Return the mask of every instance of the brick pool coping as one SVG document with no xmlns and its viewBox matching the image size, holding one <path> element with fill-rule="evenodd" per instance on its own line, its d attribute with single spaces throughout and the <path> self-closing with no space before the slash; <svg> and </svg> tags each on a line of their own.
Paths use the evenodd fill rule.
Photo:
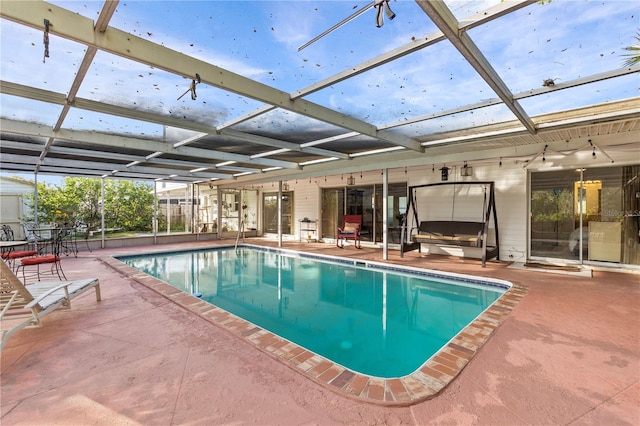
<svg viewBox="0 0 640 426">
<path fill-rule="evenodd" d="M 112 257 L 100 257 L 98 260 L 123 275 L 147 287 L 203 319 L 240 338 L 294 370 L 326 388 L 348 398 L 384 406 L 408 406 L 435 397 L 454 380 L 524 296 L 529 288 L 513 282 L 511 288 L 416 371 L 404 377 L 387 379 L 356 373 L 321 356 L 307 350 L 256 325 L 142 272 Z"/>
</svg>

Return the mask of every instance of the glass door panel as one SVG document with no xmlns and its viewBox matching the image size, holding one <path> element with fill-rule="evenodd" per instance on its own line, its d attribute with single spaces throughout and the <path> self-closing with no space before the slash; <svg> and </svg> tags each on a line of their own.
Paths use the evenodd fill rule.
<svg viewBox="0 0 640 426">
<path fill-rule="evenodd" d="M 640 164 L 630 166 L 582 169 L 565 171 L 531 173 L 531 221 L 530 226 L 531 256 L 552 257 L 575 260 L 620 263 L 640 266 Z"/>
<path fill-rule="evenodd" d="M 407 201 L 407 187 L 406 183 L 401 183 L 399 184 L 389 184 L 388 189 L 387 214 L 387 226 L 389 234 L 389 243 L 400 244 L 401 228 L 402 222 L 406 213 Z"/>
<path fill-rule="evenodd" d="M 240 215 L 240 191 L 233 189 L 225 189 L 220 192 L 220 198 L 221 233 L 223 237 L 227 237 L 238 232 Z"/>
<path fill-rule="evenodd" d="M 583 170 L 583 180 L 576 183 L 576 187 L 580 186 L 582 198 L 583 228 L 586 232 L 587 246 L 583 254 L 584 258 L 589 260 L 614 262 L 619 263 L 622 259 L 622 241 L 623 205 L 622 168 L 616 167 L 612 168 L 590 169 Z"/>
<path fill-rule="evenodd" d="M 383 197 L 382 185 L 370 185 L 366 186 L 353 186 L 338 188 L 325 188 L 322 192 L 322 238 L 334 238 L 337 227 L 342 225 L 344 214 L 362 215 L 361 240 L 366 241 L 382 242 L 383 225 L 383 207 L 382 203 Z M 407 187 L 406 183 L 389 184 L 389 227 L 397 228 L 397 242 L 399 242 L 399 232 L 402 216 L 406 212 L 407 194 Z M 389 242 L 394 242 L 393 237 Z"/>
<path fill-rule="evenodd" d="M 361 239 L 363 241 L 373 241 L 375 228 L 374 219 L 375 215 L 374 192 L 374 186 L 363 186 L 361 187 L 348 187 L 346 193 L 347 193 L 346 210 L 345 214 L 362 216 Z"/>
<path fill-rule="evenodd" d="M 264 233 L 278 233 L 278 193 L 263 193 L 263 215 Z M 293 191 L 282 192 L 282 234 L 292 234 L 293 232 L 292 226 L 293 210 Z"/>
<path fill-rule="evenodd" d="M 338 225 L 341 226 L 342 218 L 342 213 L 344 210 L 344 188 L 327 188 L 322 190 L 321 235 L 322 238 L 335 238 Z M 340 218 L 340 224 L 338 221 Z"/>
<path fill-rule="evenodd" d="M 540 173 L 532 173 L 531 186 L 531 256 L 579 259 L 580 239 L 579 219 L 577 207 L 581 204 L 575 198 L 575 182 L 579 177 L 579 173 L 572 171 L 564 171 Z"/>
</svg>

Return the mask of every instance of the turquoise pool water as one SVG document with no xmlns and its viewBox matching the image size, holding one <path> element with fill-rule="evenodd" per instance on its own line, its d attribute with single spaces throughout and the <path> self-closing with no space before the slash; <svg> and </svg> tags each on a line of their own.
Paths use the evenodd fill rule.
<svg viewBox="0 0 640 426">
<path fill-rule="evenodd" d="M 490 281 L 467 276 L 451 276 L 447 274 L 404 269 L 390 265 L 322 257 L 256 247 L 242 247 L 236 252 L 232 246 L 207 250 L 118 257 L 123 262 L 189 293 L 200 295 L 205 300 L 349 369 L 364 374 L 385 378 L 400 377 L 412 373 L 504 293 L 508 288 L 508 283 Z"/>
</svg>

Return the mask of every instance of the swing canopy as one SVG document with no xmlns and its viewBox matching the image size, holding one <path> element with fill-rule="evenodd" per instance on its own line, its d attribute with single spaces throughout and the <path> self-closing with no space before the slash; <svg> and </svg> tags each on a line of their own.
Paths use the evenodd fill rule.
<svg viewBox="0 0 640 426">
<path fill-rule="evenodd" d="M 480 249 L 483 267 L 487 265 L 485 260 L 495 258 L 499 260 L 499 239 L 495 200 L 495 185 L 493 181 L 479 181 L 475 182 L 444 182 L 412 186 L 408 188 L 408 201 L 406 218 L 403 223 L 401 238 L 401 256 L 406 252 L 416 250 L 421 251 L 422 244 L 474 247 Z M 493 240 L 489 241 L 489 230 L 493 217 Z M 431 195 L 425 188 L 442 187 L 437 191 L 431 191 Z M 426 207 L 418 209 L 418 200 L 425 202 Z M 480 193 L 482 200 L 481 206 L 477 200 Z M 481 190 L 474 193 L 471 189 L 475 187 Z"/>
</svg>

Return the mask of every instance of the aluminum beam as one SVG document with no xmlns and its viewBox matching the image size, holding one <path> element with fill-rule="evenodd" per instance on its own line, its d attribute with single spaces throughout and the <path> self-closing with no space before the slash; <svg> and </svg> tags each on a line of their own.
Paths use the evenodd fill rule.
<svg viewBox="0 0 640 426">
<path fill-rule="evenodd" d="M 292 99 L 288 93 L 248 78 L 133 35 L 109 26 L 103 33 L 94 31 L 92 20 L 65 9 L 43 1 L 17 2 L 4 2 L 0 11 L 0 16 L 18 23 L 44 31 L 43 19 L 48 19 L 53 23 L 49 33 L 89 46 L 181 76 L 191 76 L 198 72 L 203 83 L 328 123 L 351 130 L 423 153 L 423 148 L 418 141 L 401 135 L 386 132 L 381 134 L 377 131 L 376 126 L 303 99 Z"/>
<path fill-rule="evenodd" d="M 494 91 L 498 96 L 507 106 L 531 134 L 536 134 L 535 124 L 515 99 L 506 85 L 466 32 L 461 30 L 458 22 L 453 14 L 442 0 L 416 0 L 416 2 L 476 71 Z"/>
<path fill-rule="evenodd" d="M 291 94 L 291 98 L 303 97 L 375 68 L 437 43 L 446 39 L 444 35 L 441 31 L 436 31 L 383 54 L 373 58 L 304 88 L 296 91 Z M 534 3 L 539 0 L 527 0 L 523 1 L 514 1 L 505 2 L 471 16 L 460 23 L 460 29 L 464 31 L 481 25 Z"/>
<path fill-rule="evenodd" d="M 76 131 L 65 129 L 56 132 L 48 126 L 32 123 L 27 123 L 6 119 L 0 119 L 0 127 L 4 132 L 43 137 L 52 137 L 67 141 L 93 144 L 102 146 L 117 147 L 146 151 L 153 153 L 160 152 L 168 154 L 182 155 L 219 161 L 233 161 L 273 167 L 280 167 L 299 170 L 300 166 L 296 163 L 265 158 L 253 159 L 249 156 L 198 148 L 186 147 L 186 146 L 174 148 L 171 144 L 150 140 L 84 131 Z"/>
<path fill-rule="evenodd" d="M 116 175 L 122 172 L 140 173 L 152 175 L 166 175 L 164 176 L 176 175 L 184 177 L 191 177 L 201 179 L 233 179 L 233 176 L 229 174 L 200 172 L 192 173 L 187 170 L 142 166 L 134 166 L 128 167 L 123 164 L 105 162 L 89 161 L 84 161 L 72 159 L 65 159 L 46 157 L 42 162 L 34 157 L 25 155 L 9 154 L 3 154 L 3 162 L 22 164 L 36 164 L 79 170 L 83 169 L 96 170 L 101 170 L 103 174 L 108 173 Z"/>
<path fill-rule="evenodd" d="M 143 156 L 124 154 L 102 151 L 78 148 L 62 147 L 54 145 L 49 150 L 49 154 L 55 154 L 95 159 L 106 159 L 117 160 L 129 163 L 133 162 L 137 162 L 141 164 L 156 164 L 190 169 L 203 168 L 209 170 L 215 170 L 235 172 L 239 172 L 262 173 L 261 169 L 256 168 L 233 166 L 218 166 L 210 162 L 201 162 L 177 160 L 158 157 L 147 159 Z M 15 141 L 2 140 L 2 149 L 8 148 L 25 151 L 31 151 L 39 153 L 42 149 L 42 145 Z"/>
<path fill-rule="evenodd" d="M 76 97 L 71 104 L 73 107 L 89 111 L 106 114 L 163 125 L 209 134 L 216 132 L 216 128 L 212 126 L 186 120 L 182 118 L 175 118 L 149 112 L 135 110 L 120 106 L 112 105 Z M 67 103 L 66 95 L 11 82 L 0 80 L 0 93 L 65 106 Z"/>
<path fill-rule="evenodd" d="M 312 146 L 303 147 L 299 144 L 247 133 L 227 129 L 220 132 L 223 135 L 257 144 L 273 147 L 281 148 L 290 151 L 306 152 L 311 154 L 344 159 L 348 159 L 349 155 L 341 152 L 311 147 Z"/>
<path fill-rule="evenodd" d="M 543 87 L 514 94 L 513 98 L 517 100 L 535 96 L 551 92 L 575 87 L 596 82 L 640 72 L 640 65 L 637 66 L 617 69 L 569 81 L 549 87 Z M 499 104 L 503 101 L 497 98 L 495 98 L 472 104 L 435 113 L 418 116 L 414 118 L 386 124 L 379 127 L 381 129 L 385 129 L 412 124 L 432 119 L 446 116 Z M 540 125 L 540 121 L 537 121 L 537 125 Z"/>
</svg>

